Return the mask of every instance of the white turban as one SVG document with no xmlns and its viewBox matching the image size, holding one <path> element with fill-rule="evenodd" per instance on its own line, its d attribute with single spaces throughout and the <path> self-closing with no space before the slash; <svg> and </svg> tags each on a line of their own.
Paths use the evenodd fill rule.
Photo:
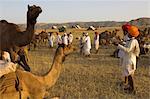
<svg viewBox="0 0 150 99">
<path fill-rule="evenodd" d="M 84 34 L 87 36 L 88 36 L 88 33 Z"/>
</svg>

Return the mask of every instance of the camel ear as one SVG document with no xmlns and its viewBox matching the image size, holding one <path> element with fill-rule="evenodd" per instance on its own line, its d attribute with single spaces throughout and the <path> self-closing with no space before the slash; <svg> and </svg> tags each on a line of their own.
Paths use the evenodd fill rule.
<svg viewBox="0 0 150 99">
<path fill-rule="evenodd" d="M 30 8 L 29 4 L 28 6 L 28 10 Z"/>
</svg>

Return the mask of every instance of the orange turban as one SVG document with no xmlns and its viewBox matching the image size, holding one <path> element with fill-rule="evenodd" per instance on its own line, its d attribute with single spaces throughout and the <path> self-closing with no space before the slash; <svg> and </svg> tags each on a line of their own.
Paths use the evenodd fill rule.
<svg viewBox="0 0 150 99">
<path fill-rule="evenodd" d="M 131 36 L 136 37 L 140 34 L 137 27 L 135 26 L 131 26 L 128 28 L 128 32 Z"/>
</svg>

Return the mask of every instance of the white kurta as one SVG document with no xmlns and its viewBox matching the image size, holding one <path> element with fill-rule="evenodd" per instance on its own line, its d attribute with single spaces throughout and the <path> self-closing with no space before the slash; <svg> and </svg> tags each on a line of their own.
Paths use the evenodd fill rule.
<svg viewBox="0 0 150 99">
<path fill-rule="evenodd" d="M 91 43 L 90 37 L 88 36 L 87 36 L 84 41 L 83 43 L 84 43 L 83 47 L 84 49 L 84 54 L 86 55 L 90 55 Z"/>
<path fill-rule="evenodd" d="M 48 37 L 49 43 L 49 44 L 52 48 L 54 46 L 54 42 L 55 38 L 54 35 L 52 35 Z"/>
<path fill-rule="evenodd" d="M 123 62 L 122 60 L 122 65 L 124 69 L 124 73 L 123 71 L 124 76 L 128 76 L 129 75 L 134 74 L 134 73 L 136 69 L 136 57 L 138 57 L 140 52 L 139 44 L 137 40 L 133 38 L 129 41 L 127 41 L 126 47 L 122 46 L 123 45 L 118 45 L 118 48 L 124 51 Z"/>
<path fill-rule="evenodd" d="M 98 50 L 99 46 L 99 35 L 95 35 L 94 40 L 94 45 L 96 50 Z"/>
<path fill-rule="evenodd" d="M 57 35 L 56 42 L 57 45 L 62 43 L 62 40 L 60 35 Z"/>
<path fill-rule="evenodd" d="M 69 42 L 67 43 L 71 44 L 73 40 L 73 35 L 71 34 L 69 34 L 68 40 Z"/>
<path fill-rule="evenodd" d="M 68 45 L 68 36 L 62 36 L 62 43 L 66 45 Z"/>
</svg>

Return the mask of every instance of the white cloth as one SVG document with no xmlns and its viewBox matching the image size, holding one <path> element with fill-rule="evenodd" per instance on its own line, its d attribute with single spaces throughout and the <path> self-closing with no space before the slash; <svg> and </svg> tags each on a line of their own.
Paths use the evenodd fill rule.
<svg viewBox="0 0 150 99">
<path fill-rule="evenodd" d="M 124 54 L 125 54 L 123 50 L 119 50 L 118 55 L 119 58 L 123 58 Z"/>
<path fill-rule="evenodd" d="M 65 35 L 63 36 L 62 37 L 62 43 L 66 45 L 68 45 L 68 37 L 69 36 Z"/>
<path fill-rule="evenodd" d="M 144 44 L 144 46 L 142 47 L 149 49 L 150 49 L 150 44 Z"/>
<path fill-rule="evenodd" d="M 2 56 L 3 60 L 7 62 L 11 62 L 10 55 L 8 52 L 4 51 L 3 55 Z"/>
<path fill-rule="evenodd" d="M 57 46 L 59 44 L 62 44 L 62 40 L 60 35 L 57 35 L 56 42 Z"/>
<path fill-rule="evenodd" d="M 54 42 L 55 38 L 54 35 L 50 35 L 52 36 L 48 36 L 49 44 L 52 48 L 54 46 Z"/>
<path fill-rule="evenodd" d="M 125 53 L 124 52 L 123 50 L 119 50 L 118 55 L 119 58 L 121 58 L 123 57 Z M 128 34 L 126 34 L 123 39 L 125 45 L 127 41 L 131 39 L 128 37 Z M 123 59 L 121 59 L 121 60 L 122 60 Z"/>
<path fill-rule="evenodd" d="M 83 42 L 84 46 L 83 44 L 84 53 L 85 55 L 89 55 L 90 53 L 91 45 L 91 41 L 89 36 L 86 36 Z"/>
<path fill-rule="evenodd" d="M 140 52 L 139 44 L 137 40 L 133 38 L 129 41 L 127 41 L 125 46 L 120 45 L 119 43 L 118 48 L 119 49 L 120 49 L 124 51 L 124 57 L 123 55 L 122 65 L 124 69 L 124 73 L 123 71 L 124 76 L 128 76 L 129 75 L 134 74 L 134 73 L 136 69 L 136 57 L 138 57 Z"/>
<path fill-rule="evenodd" d="M 69 34 L 68 41 L 69 44 L 71 44 L 73 40 L 73 35 L 71 34 Z"/>
<path fill-rule="evenodd" d="M 98 50 L 99 46 L 99 35 L 95 35 L 94 40 L 94 45 L 96 50 Z"/>
<path fill-rule="evenodd" d="M 17 71 L 16 70 L 16 68 L 17 64 L 15 64 L 12 62 L 7 62 L 3 60 L 0 60 L 0 77 L 4 75 L 9 73 Z"/>
<path fill-rule="evenodd" d="M 88 49 L 91 49 L 91 40 L 89 36 L 85 37 L 85 38 L 83 42 L 84 42 L 84 47 Z"/>
</svg>

